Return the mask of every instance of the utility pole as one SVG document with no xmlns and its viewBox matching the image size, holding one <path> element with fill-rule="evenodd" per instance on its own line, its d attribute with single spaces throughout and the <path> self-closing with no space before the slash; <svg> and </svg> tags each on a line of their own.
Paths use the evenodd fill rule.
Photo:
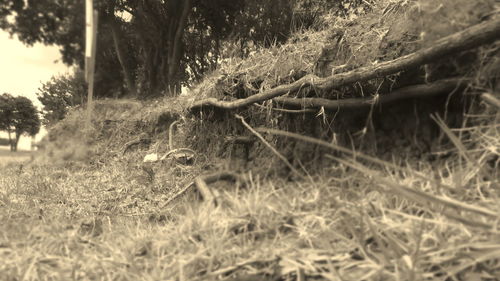
<svg viewBox="0 0 500 281">
<path fill-rule="evenodd" d="M 86 0 L 86 37 L 85 60 L 85 77 L 88 87 L 87 114 L 85 125 L 87 133 L 91 127 L 91 121 L 93 106 L 94 75 L 95 69 L 96 48 L 97 36 L 98 13 L 93 7 L 93 0 Z"/>
</svg>

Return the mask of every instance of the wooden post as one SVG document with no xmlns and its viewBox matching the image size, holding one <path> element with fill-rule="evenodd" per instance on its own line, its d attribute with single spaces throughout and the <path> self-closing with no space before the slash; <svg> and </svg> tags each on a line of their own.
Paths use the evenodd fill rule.
<svg viewBox="0 0 500 281">
<path fill-rule="evenodd" d="M 93 9 L 93 0 L 86 0 L 86 39 L 85 62 L 85 78 L 88 85 L 87 115 L 85 126 L 87 133 L 91 127 L 91 121 L 93 106 L 94 75 L 95 69 L 96 46 L 97 38 L 98 12 Z"/>
</svg>

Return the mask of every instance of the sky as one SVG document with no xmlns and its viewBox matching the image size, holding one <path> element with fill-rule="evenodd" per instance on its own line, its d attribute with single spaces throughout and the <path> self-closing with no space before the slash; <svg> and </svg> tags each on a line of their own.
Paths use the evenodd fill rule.
<svg viewBox="0 0 500 281">
<path fill-rule="evenodd" d="M 49 46 L 45 46 L 41 44 L 36 44 L 30 48 L 24 45 L 15 37 L 11 38 L 7 32 L 0 30 L 0 94 L 9 93 L 15 96 L 23 95 L 29 98 L 33 101 L 34 105 L 41 109 L 41 105 L 36 97 L 36 93 L 41 84 L 49 80 L 52 76 L 62 74 L 69 72 L 69 68 L 60 61 L 60 54 L 57 47 Z M 20 149 L 29 149 L 30 138 L 26 137 L 22 137 L 20 141 Z M 0 137 L 4 137 L 4 133 L 0 133 Z M 39 139 L 44 131 L 36 138 Z"/>
<path fill-rule="evenodd" d="M 42 82 L 48 81 L 53 75 L 64 74 L 69 71 L 68 67 L 57 60 L 60 60 L 60 54 L 57 47 L 50 46 L 45 46 L 41 44 L 36 44 L 32 47 L 28 47 L 24 45 L 15 37 L 11 38 L 7 32 L 0 30 L 0 93 L 7 92 L 15 96 L 20 95 L 25 96 L 33 100 L 36 106 L 41 106 L 36 97 L 36 93 Z"/>
</svg>

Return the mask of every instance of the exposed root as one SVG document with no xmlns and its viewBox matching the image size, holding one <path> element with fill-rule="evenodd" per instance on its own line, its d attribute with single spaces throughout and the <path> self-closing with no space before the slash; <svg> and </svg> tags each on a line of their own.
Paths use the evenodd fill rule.
<svg viewBox="0 0 500 281">
<path fill-rule="evenodd" d="M 400 57 L 396 59 L 372 65 L 359 68 L 345 73 L 335 74 L 325 78 L 321 78 L 312 74 L 307 75 L 296 81 L 290 84 L 282 85 L 261 93 L 256 94 L 246 98 L 232 101 L 221 101 L 214 98 L 209 98 L 195 102 L 190 108 L 191 113 L 199 112 L 205 108 L 218 108 L 228 110 L 245 107 L 253 104 L 288 94 L 296 92 L 305 87 L 311 87 L 317 89 L 326 90 L 389 75 L 408 69 L 429 63 L 446 56 L 450 55 L 496 41 L 500 32 L 500 18 L 496 18 L 473 26 L 464 30 L 437 40 L 433 46 L 420 50 L 408 55 Z"/>
</svg>

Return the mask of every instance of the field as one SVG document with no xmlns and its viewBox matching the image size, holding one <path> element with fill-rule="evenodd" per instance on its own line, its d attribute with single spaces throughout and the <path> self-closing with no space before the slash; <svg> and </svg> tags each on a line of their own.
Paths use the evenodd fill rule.
<svg viewBox="0 0 500 281">
<path fill-rule="evenodd" d="M 0 167 L 3 167 L 10 164 L 17 164 L 29 161 L 32 158 L 33 152 L 27 151 L 23 151 L 11 152 L 10 150 L 6 149 L 0 149 Z"/>
</svg>

